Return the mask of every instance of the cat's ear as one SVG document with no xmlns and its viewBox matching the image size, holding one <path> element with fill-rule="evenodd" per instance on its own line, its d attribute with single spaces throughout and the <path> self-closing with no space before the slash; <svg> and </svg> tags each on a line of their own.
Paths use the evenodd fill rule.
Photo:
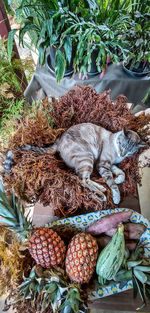
<svg viewBox="0 0 150 313">
<path fill-rule="evenodd" d="M 118 131 L 118 135 L 121 136 L 123 136 L 124 138 L 125 134 L 125 129 L 124 128 L 120 131 Z"/>
<path fill-rule="evenodd" d="M 147 147 L 148 147 L 148 144 L 142 140 L 141 140 L 139 135 L 135 132 L 131 130 L 130 130 L 125 131 L 124 129 L 125 136 L 129 139 L 130 139 L 135 142 L 138 148 Z"/>
<path fill-rule="evenodd" d="M 127 138 L 131 138 L 131 137 L 133 133 L 133 131 L 131 130 L 127 130 L 124 128 L 123 127 L 124 134 Z"/>
</svg>

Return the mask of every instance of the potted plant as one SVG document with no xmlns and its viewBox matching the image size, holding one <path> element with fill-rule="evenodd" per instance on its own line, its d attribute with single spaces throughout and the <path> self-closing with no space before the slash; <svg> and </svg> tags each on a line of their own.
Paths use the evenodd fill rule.
<svg viewBox="0 0 150 313">
<path fill-rule="evenodd" d="M 130 54 L 128 57 L 126 62 L 124 62 L 123 67 L 126 72 L 135 77 L 140 77 L 146 75 L 150 72 L 150 42 L 149 38 L 150 28 L 150 13 L 149 0 L 145 0 L 144 2 L 140 0 L 133 0 L 132 3 L 130 13 L 131 18 L 131 22 L 127 27 L 127 31 L 122 38 L 126 41 L 129 48 Z"/>
<path fill-rule="evenodd" d="M 57 0 L 48 2 L 45 0 L 20 0 L 19 5 L 16 9 L 16 16 L 20 19 L 19 42 L 23 44 L 25 32 L 28 32 L 31 38 L 31 43 L 38 49 L 39 55 L 39 63 L 44 65 L 46 58 L 46 53 L 48 46 L 56 48 L 55 61 L 55 69 L 57 81 L 58 83 L 63 77 L 67 66 L 71 64 L 74 71 L 78 71 L 86 75 L 91 72 L 92 62 L 92 58 L 94 57 L 96 64 L 96 71 L 99 72 L 105 71 L 108 58 L 113 62 L 119 62 L 118 51 L 122 58 L 126 60 L 126 55 L 128 51 L 122 41 L 122 33 L 126 31 L 127 25 L 129 22 L 129 17 L 127 13 L 127 8 L 128 0 L 121 1 L 115 0 L 97 1 L 93 0 L 81 1 L 77 0 L 67 1 L 64 0 L 58 1 Z M 8 44 L 9 59 L 11 59 L 13 38 L 18 29 L 14 29 L 9 33 Z"/>
</svg>

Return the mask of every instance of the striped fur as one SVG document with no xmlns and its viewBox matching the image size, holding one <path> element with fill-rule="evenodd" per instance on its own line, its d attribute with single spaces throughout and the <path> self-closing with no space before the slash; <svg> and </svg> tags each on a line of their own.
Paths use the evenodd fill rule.
<svg viewBox="0 0 150 313">
<path fill-rule="evenodd" d="M 109 186 L 112 192 L 114 204 L 118 204 L 120 201 L 120 193 L 117 185 L 121 183 L 125 180 L 125 173 L 114 164 L 119 163 L 127 157 L 131 156 L 138 151 L 139 148 L 145 145 L 136 132 L 130 130 L 125 133 L 124 130 L 114 133 L 111 132 L 99 126 L 89 123 L 83 123 L 71 127 L 51 146 L 47 148 L 40 148 L 27 145 L 22 148 L 17 148 L 20 150 L 32 150 L 38 153 L 47 153 L 54 154 L 58 151 L 62 158 L 67 165 L 75 170 L 77 175 L 80 177 L 83 185 L 99 195 L 103 201 L 107 200 L 104 194 L 105 188 L 97 183 L 92 181 L 90 177 L 93 171 L 94 164 L 96 164 L 100 176 L 104 177 L 107 185 Z M 5 162 L 5 170 L 8 174 L 13 163 L 11 150 L 7 154 Z"/>
</svg>

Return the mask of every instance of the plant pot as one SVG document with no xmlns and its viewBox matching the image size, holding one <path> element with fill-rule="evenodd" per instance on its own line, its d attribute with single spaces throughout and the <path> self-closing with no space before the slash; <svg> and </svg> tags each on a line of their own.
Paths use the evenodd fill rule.
<svg viewBox="0 0 150 313">
<path fill-rule="evenodd" d="M 123 70 L 128 74 L 133 77 L 143 77 L 149 74 L 150 72 L 150 64 L 147 60 L 146 64 L 144 61 L 140 61 L 138 65 L 137 63 L 137 67 L 136 64 L 132 66 L 132 70 L 131 68 L 131 64 L 132 60 L 129 61 L 131 62 L 123 62 Z"/>
<path fill-rule="evenodd" d="M 52 46 L 50 48 L 50 53 L 47 57 L 47 65 L 51 72 L 52 71 L 54 74 L 55 72 L 55 61 L 57 48 L 56 48 Z M 64 77 L 67 76 L 71 75 L 74 71 L 73 66 L 73 62 L 74 54 L 72 54 L 72 56 L 70 64 L 67 64 L 66 69 L 64 75 Z M 63 48 L 59 50 L 61 50 L 61 52 L 63 52 Z"/>
<path fill-rule="evenodd" d="M 100 49 L 96 49 L 92 52 L 91 57 L 91 62 L 92 60 L 91 65 L 91 69 L 89 73 L 88 70 L 88 65 L 87 68 L 87 75 L 89 76 L 93 76 L 99 74 L 96 64 L 96 60 L 98 56 L 99 50 Z"/>
</svg>

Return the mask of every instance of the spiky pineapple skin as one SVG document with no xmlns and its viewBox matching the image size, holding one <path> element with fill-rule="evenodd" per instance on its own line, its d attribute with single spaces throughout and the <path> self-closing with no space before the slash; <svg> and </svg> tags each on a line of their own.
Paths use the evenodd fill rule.
<svg viewBox="0 0 150 313">
<path fill-rule="evenodd" d="M 32 236 L 28 242 L 28 248 L 31 255 L 33 257 L 37 264 L 39 264 L 43 267 L 45 268 L 54 267 L 60 265 L 62 265 L 64 261 L 66 250 L 65 244 L 58 234 L 52 229 L 50 228 L 38 227 L 34 232 Z"/>
<path fill-rule="evenodd" d="M 65 263 L 66 267 L 66 272 L 70 280 L 83 284 L 84 283 L 88 283 L 91 278 L 96 266 L 96 262 L 98 255 L 98 247 L 97 242 L 95 238 L 89 234 L 85 233 L 80 233 L 76 235 L 72 238 L 72 239 L 68 246 L 68 250 L 67 250 Z"/>
</svg>

